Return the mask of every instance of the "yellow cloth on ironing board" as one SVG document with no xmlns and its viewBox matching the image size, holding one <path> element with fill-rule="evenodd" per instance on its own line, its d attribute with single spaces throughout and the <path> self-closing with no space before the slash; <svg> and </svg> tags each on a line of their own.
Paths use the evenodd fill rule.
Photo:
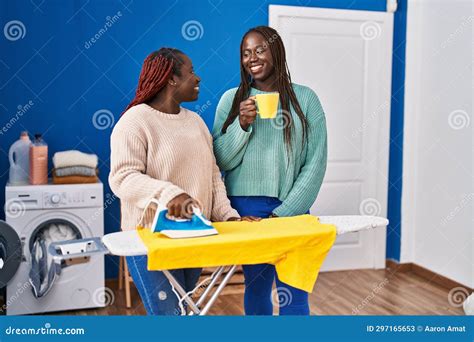
<svg viewBox="0 0 474 342">
<path fill-rule="evenodd" d="M 220 234 L 218 235 L 194 238 L 176 239 L 171 239 L 159 233 L 152 233 L 150 229 L 139 227 L 138 232 L 148 251 L 148 271 L 186 268 L 211 267 L 227 265 L 238 265 L 267 263 L 275 265 L 276 271 L 280 280 L 289 285 L 307 292 L 311 292 L 316 281 L 320 268 L 336 237 L 336 226 L 320 223 L 317 217 L 309 215 L 264 219 L 259 222 L 248 222 L 244 221 L 230 222 L 216 222 L 212 224 Z"/>
</svg>

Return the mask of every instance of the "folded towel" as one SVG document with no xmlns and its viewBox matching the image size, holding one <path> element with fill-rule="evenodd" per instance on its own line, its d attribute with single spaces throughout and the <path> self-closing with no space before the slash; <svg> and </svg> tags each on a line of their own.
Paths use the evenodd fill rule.
<svg viewBox="0 0 474 342">
<path fill-rule="evenodd" d="M 97 168 L 98 160 L 97 155 L 93 154 L 88 154 L 75 150 L 70 150 L 68 151 L 56 152 L 53 157 L 53 163 L 55 168 L 61 168 L 75 166 L 84 166 L 92 168 Z"/>
<path fill-rule="evenodd" d="M 93 176 L 97 175 L 98 171 L 98 170 L 93 168 L 82 166 L 73 166 L 69 167 L 59 168 L 55 169 L 56 176 L 70 176 L 74 175 L 81 176 Z"/>
<path fill-rule="evenodd" d="M 98 181 L 98 177 L 96 176 L 57 176 L 54 170 L 53 171 L 53 184 L 78 184 L 93 183 L 97 183 Z"/>
</svg>

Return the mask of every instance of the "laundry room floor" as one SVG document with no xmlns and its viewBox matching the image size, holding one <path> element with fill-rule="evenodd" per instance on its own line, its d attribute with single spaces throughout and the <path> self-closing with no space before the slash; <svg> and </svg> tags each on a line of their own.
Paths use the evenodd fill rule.
<svg viewBox="0 0 474 342">
<path fill-rule="evenodd" d="M 311 314 L 316 315 L 458 315 L 463 315 L 462 307 L 453 307 L 448 300 L 449 289 L 443 287 L 412 272 L 394 272 L 388 268 L 384 270 L 363 270 L 328 272 L 324 272 L 320 274 L 314 290 L 310 297 Z M 135 288 L 131 284 L 132 308 L 127 309 L 125 305 L 125 294 L 123 290 L 118 291 L 117 280 L 107 281 L 107 285 L 114 293 L 113 303 L 104 308 L 57 313 L 54 315 L 146 315 L 145 310 Z M 243 315 L 243 285 L 228 285 L 209 312 L 210 315 Z M 233 281 L 237 283 L 241 282 L 242 274 L 236 274 Z"/>
</svg>

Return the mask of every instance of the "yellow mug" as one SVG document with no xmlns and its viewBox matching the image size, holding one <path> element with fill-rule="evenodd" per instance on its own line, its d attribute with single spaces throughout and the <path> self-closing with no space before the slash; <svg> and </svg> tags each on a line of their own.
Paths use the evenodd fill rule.
<svg viewBox="0 0 474 342">
<path fill-rule="evenodd" d="M 257 111 L 261 119 L 272 119 L 276 117 L 278 109 L 279 99 L 279 92 L 267 94 L 259 94 L 255 95 L 255 100 L 257 107 L 258 111 Z"/>
</svg>

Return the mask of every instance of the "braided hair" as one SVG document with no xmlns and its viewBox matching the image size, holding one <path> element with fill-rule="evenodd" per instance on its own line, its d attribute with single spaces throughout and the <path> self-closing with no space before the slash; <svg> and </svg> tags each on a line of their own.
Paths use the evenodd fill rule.
<svg viewBox="0 0 474 342">
<path fill-rule="evenodd" d="M 139 104 L 148 102 L 154 98 L 165 86 L 169 78 L 173 75 L 181 76 L 180 69 L 184 62 L 180 55 L 185 55 L 182 51 L 172 48 L 162 48 L 151 53 L 144 61 L 139 78 L 136 93 L 134 98 L 126 108 L 122 114 L 132 107 Z"/>
<path fill-rule="evenodd" d="M 284 138 L 287 149 L 291 152 L 291 137 L 293 129 L 293 121 L 290 109 L 290 102 L 301 122 L 303 130 L 302 139 L 303 145 L 307 137 L 308 127 L 308 122 L 302 110 L 292 86 L 291 78 L 286 59 L 285 47 L 280 36 L 276 30 L 267 26 L 258 26 L 247 31 L 243 37 L 240 46 L 240 67 L 241 81 L 234 98 L 230 112 L 222 127 L 222 133 L 225 133 L 229 125 L 239 116 L 240 109 L 240 103 L 249 97 L 252 84 L 252 77 L 246 70 L 242 62 L 243 56 L 243 47 L 244 41 L 247 35 L 253 32 L 258 33 L 264 37 L 265 41 L 265 47 L 269 46 L 272 56 L 277 88 L 282 111 L 284 126 Z"/>
</svg>

